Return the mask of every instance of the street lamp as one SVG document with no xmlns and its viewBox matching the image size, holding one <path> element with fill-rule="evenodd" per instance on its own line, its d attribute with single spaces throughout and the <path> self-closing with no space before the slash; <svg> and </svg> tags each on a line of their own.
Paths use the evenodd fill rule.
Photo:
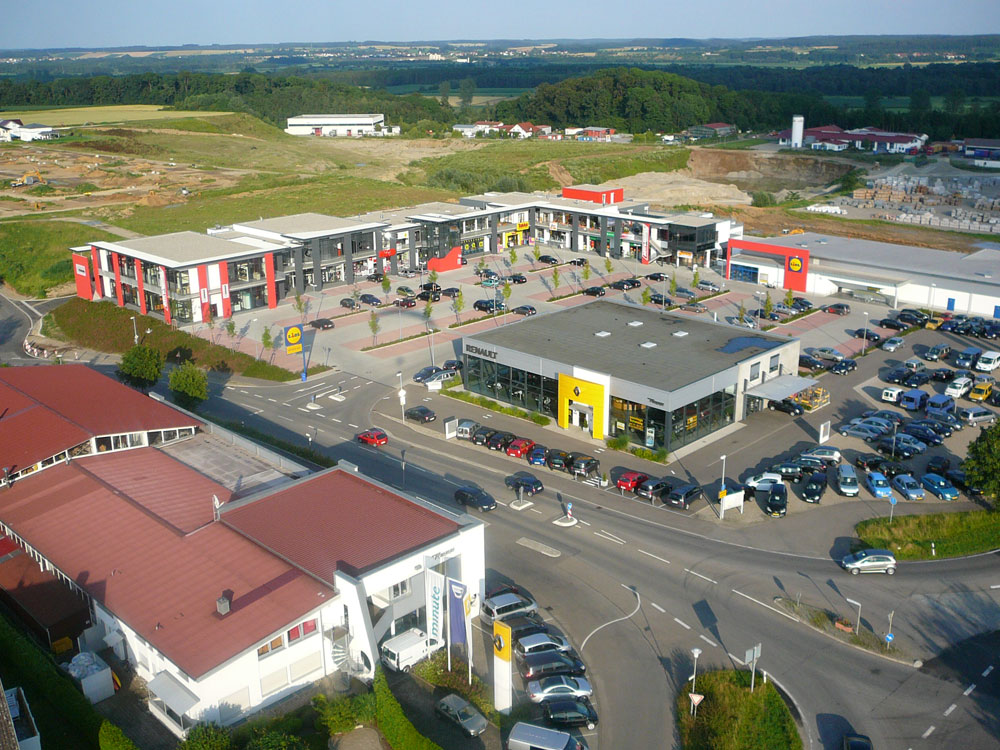
<svg viewBox="0 0 1000 750">
<path fill-rule="evenodd" d="M 401 413 L 401 420 L 405 420 L 405 399 L 406 393 L 403 388 L 402 375 L 401 371 L 396 373 L 399 378 L 400 387 L 398 393 L 400 403 Z"/>
<path fill-rule="evenodd" d="M 726 489 L 726 474 L 725 469 L 727 456 L 724 453 L 721 457 L 722 465 L 722 473 L 720 487 L 720 492 Z"/>
<path fill-rule="evenodd" d="M 857 625 L 855 629 L 855 633 L 858 634 L 860 630 L 861 610 L 861 603 L 857 601 L 845 597 L 845 601 L 850 604 L 858 607 L 858 614 Z"/>
<path fill-rule="evenodd" d="M 693 648 L 691 652 L 694 658 L 694 668 L 692 678 L 692 688 L 691 692 L 695 694 L 696 690 L 697 664 L 698 658 L 702 652 L 700 648 Z M 692 715 L 696 714 L 697 706 L 692 699 L 692 706 L 691 711 Z"/>
<path fill-rule="evenodd" d="M 308 447 L 311 451 L 312 441 L 312 435 L 306 432 L 306 436 L 308 441 Z"/>
<path fill-rule="evenodd" d="M 863 343 L 862 348 L 862 353 L 867 347 L 868 340 L 867 338 L 869 317 L 869 313 L 864 310 L 863 314 L 865 318 L 864 333 Z"/>
<path fill-rule="evenodd" d="M 131 316 L 130 319 L 132 322 L 134 333 L 134 345 L 138 345 L 139 341 L 139 337 L 137 329 L 136 320 L 136 316 Z"/>
</svg>

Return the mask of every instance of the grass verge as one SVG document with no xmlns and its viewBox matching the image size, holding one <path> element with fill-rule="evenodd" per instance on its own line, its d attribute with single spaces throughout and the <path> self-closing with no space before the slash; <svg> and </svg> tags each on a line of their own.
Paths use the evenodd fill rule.
<svg viewBox="0 0 1000 750">
<path fill-rule="evenodd" d="M 459 328 L 468 325 L 492 319 L 500 319 L 510 314 L 509 311 L 497 314 L 488 314 L 475 318 L 464 321 L 453 323 L 448 326 L 449 329 Z"/>
<path fill-rule="evenodd" d="M 686 750 L 744 750 L 748 748 L 766 748 L 770 750 L 801 750 L 802 744 L 791 713 L 772 683 L 764 684 L 757 678 L 754 693 L 749 692 L 751 676 L 748 671 L 727 671 L 698 674 L 697 691 L 704 696 L 696 717 L 690 716 L 690 703 L 685 689 L 677 696 L 676 712 L 682 747 Z"/>
<path fill-rule="evenodd" d="M 530 421 L 541 426 L 548 426 L 551 422 L 550 418 L 537 412 L 530 412 L 514 407 L 505 406 L 488 398 L 467 392 L 463 390 L 456 390 L 452 388 L 442 388 L 441 395 L 471 403 L 489 410 Z"/>
<path fill-rule="evenodd" d="M 0 223 L 0 276 L 19 293 L 34 297 L 44 297 L 50 288 L 71 281 L 73 277 L 72 261 L 69 248 L 100 240 L 114 240 L 115 236 L 102 230 L 70 222 L 33 220 Z"/>
<path fill-rule="evenodd" d="M 336 465 L 336 461 L 311 448 L 306 448 L 291 442 L 277 438 L 270 434 L 245 425 L 241 422 L 218 419 L 210 415 L 198 414 L 200 418 L 205 419 L 229 430 L 263 444 L 269 445 L 285 452 L 303 459 L 321 467 L 330 468 Z"/>
<path fill-rule="evenodd" d="M 887 517 L 865 520 L 856 525 L 855 532 L 865 547 L 892 549 L 897 559 L 918 560 L 969 555 L 991 551 L 1000 548 L 1000 512 L 992 510 L 976 510 L 963 512 L 894 516 L 891 525 Z"/>
<path fill-rule="evenodd" d="M 855 632 L 856 620 L 847 618 L 825 609 L 796 600 L 781 597 L 776 599 L 776 603 L 798 616 L 802 622 L 845 643 L 853 645 L 879 655 L 902 659 L 905 655 L 894 645 L 886 642 L 883 635 L 877 634 L 863 621 L 861 631 Z"/>
</svg>

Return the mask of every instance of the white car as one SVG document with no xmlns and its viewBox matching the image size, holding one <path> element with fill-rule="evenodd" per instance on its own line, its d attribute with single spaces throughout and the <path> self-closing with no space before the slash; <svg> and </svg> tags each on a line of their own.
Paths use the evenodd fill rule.
<svg viewBox="0 0 1000 750">
<path fill-rule="evenodd" d="M 838 448 L 827 446 L 817 446 L 802 453 L 800 457 L 806 457 L 817 458 L 828 464 L 839 464 L 843 458 Z"/>
<path fill-rule="evenodd" d="M 857 418 L 850 420 L 850 424 L 862 425 L 874 428 L 884 434 L 891 432 L 893 428 L 893 424 L 885 419 L 874 417 L 866 417 L 862 418 Z"/>
<path fill-rule="evenodd" d="M 903 347 L 905 343 L 904 339 L 900 337 L 893 337 L 888 339 L 882 344 L 881 348 L 886 351 L 893 352 Z"/>
<path fill-rule="evenodd" d="M 587 697 L 592 696 L 592 687 L 586 678 L 561 675 L 555 675 L 536 680 L 529 681 L 526 687 L 527 695 L 532 702 L 537 703 L 553 699 Z"/>
<path fill-rule="evenodd" d="M 844 360 L 844 355 L 835 349 L 828 347 L 820 347 L 811 351 L 812 355 L 825 360 L 831 360 L 835 362 L 839 362 Z"/>
<path fill-rule="evenodd" d="M 969 378 L 965 377 L 960 377 L 949 383 L 945 390 L 945 394 L 954 398 L 958 398 L 967 394 L 971 389 L 973 385 L 973 381 Z"/>
<path fill-rule="evenodd" d="M 746 314 L 741 320 L 739 316 L 730 316 L 726 317 L 726 322 L 732 325 L 753 329 L 757 329 L 757 323 L 754 318 Z"/>
<path fill-rule="evenodd" d="M 750 490 L 765 489 L 772 484 L 782 483 L 783 477 L 779 474 L 775 472 L 764 472 L 748 478 L 744 484 Z"/>
</svg>

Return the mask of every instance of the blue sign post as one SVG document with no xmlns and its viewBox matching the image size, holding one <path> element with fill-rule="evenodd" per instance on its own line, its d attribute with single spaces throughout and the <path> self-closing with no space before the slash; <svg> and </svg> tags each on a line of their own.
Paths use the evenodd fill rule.
<svg viewBox="0 0 1000 750">
<path fill-rule="evenodd" d="M 889 520 L 890 524 L 891 524 L 895 507 L 897 503 L 897 499 L 894 495 L 890 495 L 889 499 L 890 505 L 890 515 Z"/>
<path fill-rule="evenodd" d="M 887 633 L 885 637 L 887 644 L 892 642 L 894 638 L 894 634 L 892 633 Z"/>
</svg>

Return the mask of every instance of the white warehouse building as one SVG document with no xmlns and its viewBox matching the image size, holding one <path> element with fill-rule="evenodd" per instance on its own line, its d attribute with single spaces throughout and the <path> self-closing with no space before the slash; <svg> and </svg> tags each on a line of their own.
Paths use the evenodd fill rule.
<svg viewBox="0 0 1000 750">
<path fill-rule="evenodd" d="M 294 135 L 341 137 L 349 137 L 395 135 L 399 134 L 399 126 L 386 128 L 384 114 L 307 114 L 288 118 L 285 132 Z"/>
</svg>

